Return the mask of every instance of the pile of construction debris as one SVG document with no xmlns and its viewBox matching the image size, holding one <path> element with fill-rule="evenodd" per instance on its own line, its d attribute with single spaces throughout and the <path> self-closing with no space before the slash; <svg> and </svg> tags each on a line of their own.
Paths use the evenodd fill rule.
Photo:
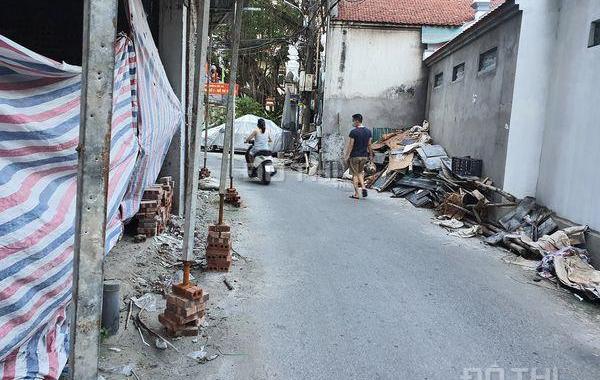
<svg viewBox="0 0 600 380">
<path fill-rule="evenodd" d="M 282 165 L 295 171 L 302 172 L 311 175 L 315 175 L 318 171 L 320 156 L 319 158 L 320 140 L 316 131 L 300 134 L 294 146 L 288 151 L 278 153 L 277 157 Z"/>
<path fill-rule="evenodd" d="M 395 198 L 404 198 L 415 206 L 435 209 L 439 216 L 435 223 L 451 231 L 452 235 L 466 238 L 483 235 L 487 244 L 504 247 L 526 258 L 540 260 L 539 273 L 546 278 L 555 278 L 563 284 L 584 294 L 592 299 L 600 298 L 600 272 L 591 267 L 585 246 L 584 235 L 588 226 L 578 226 L 561 229 L 553 218 L 553 211 L 537 204 L 534 198 L 527 197 L 521 200 L 495 186 L 490 178 L 481 178 L 482 162 L 468 157 L 450 158 L 442 146 L 433 144 L 429 131 L 429 124 L 426 120 L 422 126 L 416 126 L 408 130 L 386 134 L 372 146 L 375 153 L 374 160 L 378 170 L 367 178 L 368 186 L 380 192 L 391 191 Z"/>
</svg>

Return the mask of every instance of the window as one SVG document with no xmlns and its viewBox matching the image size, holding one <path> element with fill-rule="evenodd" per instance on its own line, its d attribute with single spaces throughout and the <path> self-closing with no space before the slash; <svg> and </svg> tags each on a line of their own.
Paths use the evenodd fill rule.
<svg viewBox="0 0 600 380">
<path fill-rule="evenodd" d="M 434 88 L 436 88 L 442 86 L 443 82 L 443 72 L 435 75 L 434 80 Z"/>
<path fill-rule="evenodd" d="M 493 48 L 481 54 L 479 60 L 479 72 L 485 71 L 489 71 L 495 69 L 497 61 L 497 48 Z"/>
<path fill-rule="evenodd" d="M 589 42 L 588 47 L 592 47 L 600 45 L 600 20 L 595 20 L 597 21 L 592 22 L 591 26 Z"/>
<path fill-rule="evenodd" d="M 466 63 L 461 63 L 453 68 L 453 70 L 452 81 L 455 82 L 460 80 L 464 78 L 465 64 Z"/>
</svg>

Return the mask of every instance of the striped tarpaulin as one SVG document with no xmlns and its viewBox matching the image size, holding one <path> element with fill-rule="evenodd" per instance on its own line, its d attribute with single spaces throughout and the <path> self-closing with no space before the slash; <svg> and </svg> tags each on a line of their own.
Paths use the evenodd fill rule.
<svg viewBox="0 0 600 380">
<path fill-rule="evenodd" d="M 68 325 L 66 309 L 71 297 L 78 136 L 80 117 L 81 68 L 50 60 L 0 36 L 0 379 L 56 379 L 66 362 L 68 345 Z M 133 42 L 124 37 L 119 38 L 115 47 L 116 56 L 108 197 L 106 246 L 107 252 L 116 244 L 123 230 L 123 222 L 137 213 L 144 187 L 155 182 L 173 135 L 181 125 L 183 118 L 180 104 L 170 86 L 149 29 L 141 1 L 131 0 L 128 7 L 133 33 Z"/>
<path fill-rule="evenodd" d="M 129 39 L 122 37 L 117 40 L 116 51 L 115 73 L 113 94 L 113 109 L 111 133 L 110 163 L 107 214 L 106 242 L 107 252 L 114 246 L 121 235 L 123 230 L 123 221 L 130 218 L 123 215 L 122 201 L 125 197 L 128 188 L 135 168 L 139 152 L 139 145 L 137 125 L 136 65 L 133 44 Z"/>
<path fill-rule="evenodd" d="M 68 344 L 68 324 L 65 318 L 66 308 L 71 296 L 74 219 L 81 80 L 80 68 L 57 63 L 34 53 L 0 35 L 0 379 L 57 378 L 66 361 Z M 114 47 L 116 56 L 107 216 L 106 250 L 110 250 L 121 236 L 124 218 L 122 203 L 134 172 L 139 152 L 137 123 L 136 74 L 135 52 L 131 41 L 121 36 Z"/>
<path fill-rule="evenodd" d="M 173 136 L 183 124 L 183 114 L 181 105 L 170 85 L 146 19 L 146 15 L 141 0 L 128 0 L 128 12 L 135 49 L 137 66 L 137 81 L 139 109 L 138 127 L 139 131 L 140 149 L 137 168 L 122 206 L 125 218 L 131 218 L 138 210 L 144 188 L 156 181 Z"/>
<path fill-rule="evenodd" d="M 53 361 L 55 373 L 64 364 L 65 356 L 60 354 L 59 341 L 51 339 L 59 332 L 53 327 L 64 314 L 71 295 L 74 221 L 78 135 L 80 107 L 80 68 L 60 64 L 32 52 L 5 38 L 0 35 L 0 359 L 3 379 L 30 378 L 40 372 L 50 372 Z M 46 342 L 52 346 L 38 350 Z"/>
</svg>

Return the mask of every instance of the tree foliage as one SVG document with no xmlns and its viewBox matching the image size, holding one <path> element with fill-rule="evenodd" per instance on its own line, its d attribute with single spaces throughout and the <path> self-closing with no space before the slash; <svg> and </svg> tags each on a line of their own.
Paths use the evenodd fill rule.
<svg viewBox="0 0 600 380">
<path fill-rule="evenodd" d="M 254 99 L 248 96 L 236 97 L 236 113 L 235 117 L 238 118 L 242 116 L 250 114 L 278 122 L 281 115 L 274 112 L 267 112 L 261 104 Z M 210 125 L 219 125 L 225 123 L 227 110 L 226 107 L 210 107 Z"/>
<path fill-rule="evenodd" d="M 276 90 L 283 82 L 288 51 L 288 45 L 296 41 L 302 25 L 303 16 L 298 10 L 280 0 L 248 0 L 243 16 L 243 25 L 238 76 L 241 95 L 254 99 L 264 113 L 264 105 L 268 96 L 276 99 L 276 114 L 280 114 L 283 107 L 284 97 Z M 217 44 L 226 47 L 231 46 L 229 25 L 217 30 L 216 37 Z M 229 50 L 222 50 L 221 57 L 225 62 L 225 68 L 229 67 L 230 54 Z"/>
</svg>

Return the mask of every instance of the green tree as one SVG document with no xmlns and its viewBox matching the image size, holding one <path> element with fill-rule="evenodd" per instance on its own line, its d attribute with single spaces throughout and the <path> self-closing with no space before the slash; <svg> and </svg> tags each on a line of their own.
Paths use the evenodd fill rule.
<svg viewBox="0 0 600 380">
<path fill-rule="evenodd" d="M 236 98 L 236 118 L 249 114 L 255 115 L 261 117 L 268 117 L 265 112 L 263 106 L 254 99 L 248 96 L 244 96 Z"/>
<path fill-rule="evenodd" d="M 274 117 L 281 114 L 284 100 L 278 89 L 283 83 L 288 45 L 297 41 L 302 28 L 303 18 L 301 12 L 280 0 L 248 0 L 244 14 L 238 78 L 241 96 L 253 98 L 263 112 L 258 116 L 269 117 Z M 214 34 L 215 44 L 223 49 L 217 50 L 227 69 L 230 58 L 229 46 L 231 46 L 229 25 L 223 25 L 216 30 Z M 268 116 L 263 107 L 268 97 L 276 98 L 276 111 Z M 258 115 L 258 108 L 250 108 L 251 112 Z M 249 100 L 241 100 L 247 102 L 250 107 Z"/>
<path fill-rule="evenodd" d="M 249 114 L 268 119 L 273 120 L 277 123 L 282 115 L 275 113 L 271 113 L 267 112 L 262 105 L 252 98 L 248 96 L 243 96 L 236 98 L 236 118 Z M 220 107 L 212 106 L 210 109 L 210 125 L 215 126 L 220 125 L 226 122 L 226 117 L 227 111 L 226 107 Z"/>
</svg>

